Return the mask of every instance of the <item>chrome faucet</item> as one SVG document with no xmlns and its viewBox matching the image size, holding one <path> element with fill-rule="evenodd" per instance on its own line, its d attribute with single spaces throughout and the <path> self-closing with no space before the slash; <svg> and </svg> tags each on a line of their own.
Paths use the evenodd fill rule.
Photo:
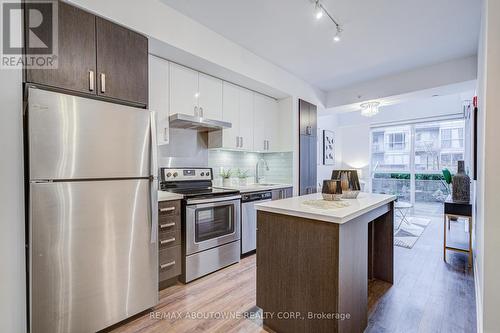
<svg viewBox="0 0 500 333">
<path fill-rule="evenodd" d="M 255 183 L 258 184 L 263 177 L 262 178 L 259 174 L 259 165 L 261 161 L 263 161 L 267 172 L 268 170 L 269 172 L 269 167 L 267 161 L 262 158 L 260 158 L 257 163 L 256 165 L 255 176 Z"/>
</svg>

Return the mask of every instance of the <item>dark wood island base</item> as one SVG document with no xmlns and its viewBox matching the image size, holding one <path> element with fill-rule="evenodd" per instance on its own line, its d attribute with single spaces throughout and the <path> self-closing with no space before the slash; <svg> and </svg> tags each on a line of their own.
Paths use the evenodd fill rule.
<svg viewBox="0 0 500 333">
<path fill-rule="evenodd" d="M 393 201 L 369 211 L 342 224 L 258 210 L 257 253 L 257 306 L 263 310 L 264 325 L 277 332 L 291 333 L 296 332 L 343 332 L 363 332 L 367 326 L 368 316 L 368 280 L 373 278 L 393 283 Z"/>
</svg>

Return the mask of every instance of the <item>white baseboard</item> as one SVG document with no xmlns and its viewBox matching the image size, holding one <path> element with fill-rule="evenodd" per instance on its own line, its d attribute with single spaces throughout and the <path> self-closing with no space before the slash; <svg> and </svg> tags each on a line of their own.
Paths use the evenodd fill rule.
<svg viewBox="0 0 500 333">
<path fill-rule="evenodd" d="M 474 260 L 473 264 L 474 272 L 475 293 L 476 307 L 476 315 L 477 329 L 477 333 L 483 333 L 483 303 L 481 297 L 481 293 L 479 285 L 479 277 L 478 273 L 477 260 Z"/>
</svg>

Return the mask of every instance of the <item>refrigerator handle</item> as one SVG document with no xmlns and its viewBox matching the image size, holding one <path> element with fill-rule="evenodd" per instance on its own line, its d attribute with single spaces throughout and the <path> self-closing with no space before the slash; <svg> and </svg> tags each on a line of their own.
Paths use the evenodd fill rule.
<svg viewBox="0 0 500 333">
<path fill-rule="evenodd" d="M 157 113 L 151 110 L 150 114 L 151 148 L 151 202 L 151 244 L 157 243 L 158 233 L 158 170 L 157 142 L 156 119 Z"/>
</svg>

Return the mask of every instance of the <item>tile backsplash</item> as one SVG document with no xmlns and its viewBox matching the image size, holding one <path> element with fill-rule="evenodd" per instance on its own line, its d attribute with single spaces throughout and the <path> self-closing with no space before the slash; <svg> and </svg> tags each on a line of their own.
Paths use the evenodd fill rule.
<svg viewBox="0 0 500 333">
<path fill-rule="evenodd" d="M 236 181 L 236 169 L 248 170 L 248 183 L 254 183 L 255 171 L 256 164 L 262 157 L 267 163 L 270 169 L 265 171 L 264 163 L 261 163 L 261 170 L 263 178 L 261 182 L 288 184 L 292 184 L 293 176 L 293 152 L 267 153 L 261 153 L 220 150 L 208 150 L 208 163 L 209 167 L 213 168 L 214 174 L 214 182 L 217 184 L 222 182 L 221 178 L 219 174 L 222 168 L 234 170 L 233 181 Z"/>
</svg>

